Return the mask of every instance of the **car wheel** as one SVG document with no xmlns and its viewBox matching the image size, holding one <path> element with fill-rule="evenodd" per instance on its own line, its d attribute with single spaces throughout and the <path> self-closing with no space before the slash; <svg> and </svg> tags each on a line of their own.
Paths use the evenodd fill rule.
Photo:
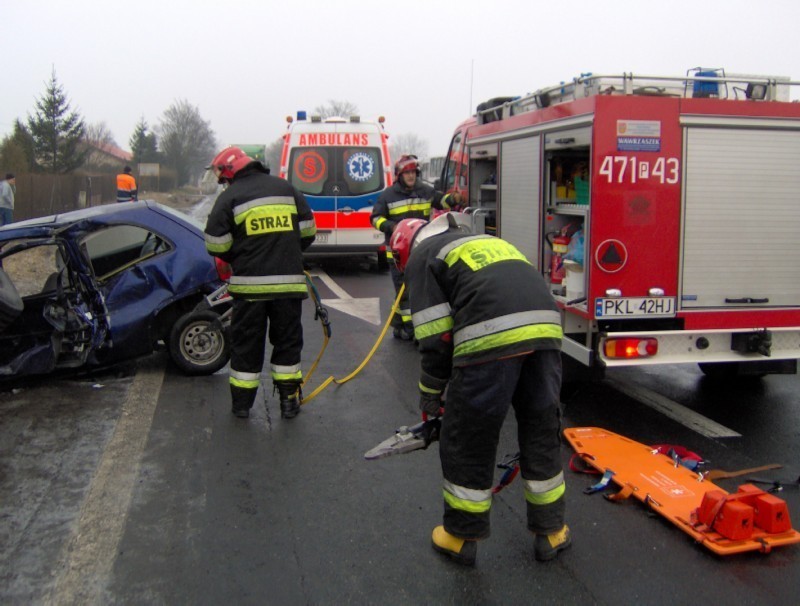
<svg viewBox="0 0 800 606">
<path fill-rule="evenodd" d="M 210 375 L 223 368 L 228 362 L 230 355 L 230 346 L 227 331 L 220 321 L 219 317 L 214 311 L 194 311 L 181 316 L 171 330 L 169 342 L 169 350 L 171 358 L 184 373 L 191 375 Z"/>
</svg>

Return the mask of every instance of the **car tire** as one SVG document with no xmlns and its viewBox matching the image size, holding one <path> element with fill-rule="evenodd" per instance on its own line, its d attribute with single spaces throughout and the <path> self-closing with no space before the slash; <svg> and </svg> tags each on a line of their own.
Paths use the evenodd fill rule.
<svg viewBox="0 0 800 606">
<path fill-rule="evenodd" d="M 212 374 L 223 368 L 230 359 L 230 344 L 228 331 L 223 325 L 219 317 L 214 311 L 192 311 L 180 317 L 171 330 L 169 341 L 169 353 L 175 364 L 186 374 L 195 376 Z"/>
</svg>

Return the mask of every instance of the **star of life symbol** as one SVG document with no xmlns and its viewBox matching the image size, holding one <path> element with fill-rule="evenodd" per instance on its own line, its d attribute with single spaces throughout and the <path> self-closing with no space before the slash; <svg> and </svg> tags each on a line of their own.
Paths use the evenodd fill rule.
<svg viewBox="0 0 800 606">
<path fill-rule="evenodd" d="M 348 175 L 355 181 L 360 182 L 364 182 L 370 179 L 373 175 L 375 171 L 375 162 L 369 155 L 363 152 L 357 152 L 350 157 L 347 161 L 347 167 Z"/>
</svg>

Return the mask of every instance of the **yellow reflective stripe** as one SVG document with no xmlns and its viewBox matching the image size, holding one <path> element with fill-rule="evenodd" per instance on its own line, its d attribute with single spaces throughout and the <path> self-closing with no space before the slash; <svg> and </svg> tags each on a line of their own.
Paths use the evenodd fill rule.
<svg viewBox="0 0 800 606">
<path fill-rule="evenodd" d="M 513 260 L 520 261 L 530 264 L 523 254 L 511 244 L 498 238 L 479 240 L 465 242 L 448 253 L 445 260 L 448 266 L 453 266 L 457 261 L 461 261 L 474 271 L 479 270 L 494 263 Z"/>
<path fill-rule="evenodd" d="M 393 260 L 394 258 L 391 250 L 387 248 L 386 253 L 387 260 Z"/>
<path fill-rule="evenodd" d="M 290 274 L 288 275 L 247 276 L 239 275 L 235 275 L 230 278 L 230 284 L 235 285 L 249 285 L 272 284 L 306 284 L 306 279 L 304 274 Z"/>
<path fill-rule="evenodd" d="M 314 219 L 306 221 L 301 221 L 299 224 L 301 238 L 310 237 L 315 235 L 317 231 Z"/>
<path fill-rule="evenodd" d="M 555 310 L 528 310 L 499 316 L 460 328 L 454 335 L 454 345 L 457 346 L 465 342 L 491 334 L 498 333 L 512 329 L 531 325 L 552 324 L 561 325 L 561 317 L 559 312 Z"/>
<path fill-rule="evenodd" d="M 442 390 L 439 390 L 427 387 L 420 381 L 418 385 L 419 388 L 421 392 L 427 393 L 434 394 L 438 395 L 442 393 Z"/>
<path fill-rule="evenodd" d="M 229 378 L 229 383 L 233 386 L 246 389 L 256 389 L 259 387 L 260 379 L 260 373 L 256 373 L 237 371 L 231 368 Z"/>
<path fill-rule="evenodd" d="M 445 303 L 434 305 L 418 311 L 413 314 L 414 323 L 420 325 L 431 321 L 450 316 L 452 311 L 449 303 L 445 302 Z"/>
<path fill-rule="evenodd" d="M 279 373 L 274 371 L 271 372 L 271 376 L 274 381 L 302 381 L 302 375 L 301 371 L 299 371 L 288 373 Z"/>
<path fill-rule="evenodd" d="M 418 341 L 424 338 L 446 333 L 452 330 L 453 326 L 453 318 L 450 316 L 419 325 L 414 320 L 415 336 Z"/>
<path fill-rule="evenodd" d="M 270 285 L 266 284 L 238 285 L 230 284 L 228 290 L 233 294 L 265 294 L 288 293 L 307 293 L 307 284 L 288 284 Z"/>
<path fill-rule="evenodd" d="M 454 350 L 454 356 L 466 355 L 534 339 L 563 339 L 563 331 L 561 325 L 545 324 L 539 324 L 520 327 L 474 339 L 456 346 Z"/>
<path fill-rule="evenodd" d="M 389 211 L 391 215 L 395 215 L 407 213 L 407 212 L 420 211 L 426 216 L 430 215 L 431 209 L 430 203 L 424 203 L 418 204 L 409 205 L 397 208 Z"/>
<path fill-rule="evenodd" d="M 528 491 L 527 485 L 525 491 L 525 497 L 527 501 L 533 505 L 547 505 L 553 503 L 563 496 L 566 488 L 562 479 L 562 482 L 556 487 L 545 492 L 540 492 L 536 493 Z"/>
<path fill-rule="evenodd" d="M 293 197 L 289 196 L 269 196 L 254 199 L 236 205 L 232 210 L 233 214 L 237 224 L 241 223 L 244 219 L 243 218 L 247 213 L 259 207 L 278 206 L 283 206 L 292 209 L 296 214 L 296 205 Z M 241 220 L 236 220 L 237 217 L 241 217 Z"/>
<path fill-rule="evenodd" d="M 241 388 L 246 389 L 257 389 L 259 386 L 259 381 L 243 381 L 230 376 L 229 381 L 230 385 Z"/>
<path fill-rule="evenodd" d="M 260 205 L 249 209 L 239 214 L 234 215 L 234 220 L 237 225 L 242 223 L 254 214 L 266 216 L 283 215 L 287 214 L 291 215 L 295 215 L 297 212 L 294 204 L 290 205 L 286 204 L 270 204 L 266 205 Z"/>
<path fill-rule="evenodd" d="M 483 513 L 490 510 L 492 502 L 492 494 L 491 489 L 483 490 L 465 488 L 445 481 L 443 491 L 444 500 L 451 508 L 471 513 Z"/>
<path fill-rule="evenodd" d="M 381 216 L 377 217 L 373 220 L 373 225 L 376 229 L 380 230 L 380 227 L 388 220 L 386 217 Z"/>
<path fill-rule="evenodd" d="M 233 238 L 232 234 L 228 233 L 221 236 L 212 236 L 206 233 L 204 236 L 206 248 L 208 252 L 217 254 L 227 252 L 231 247 L 233 242 Z"/>
</svg>

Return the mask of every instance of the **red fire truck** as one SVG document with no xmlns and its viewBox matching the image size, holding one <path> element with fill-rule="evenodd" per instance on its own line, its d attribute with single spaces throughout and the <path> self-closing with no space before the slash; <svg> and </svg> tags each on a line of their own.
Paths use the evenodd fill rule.
<svg viewBox="0 0 800 606">
<path fill-rule="evenodd" d="M 393 175 L 383 117 L 374 122 L 362 121 L 359 116 L 322 118 L 318 116 L 309 117 L 302 111 L 297 113 L 297 119 L 288 116 L 279 176 L 288 180 L 299 190 L 304 193 L 315 216 L 317 235 L 314 244 L 307 250 L 311 254 L 361 255 L 365 254 L 376 255 L 379 268 L 387 267 L 384 235 L 370 224 L 370 214 L 380 192 L 392 184 Z"/>
<path fill-rule="evenodd" d="M 478 230 L 497 235 L 516 245 L 547 279 L 562 312 L 565 354 L 590 368 L 694 362 L 708 375 L 794 373 L 800 356 L 800 103 L 789 101 L 796 84 L 787 78 L 726 75 L 724 70 L 696 68 L 679 77 L 589 74 L 521 97 L 498 97 L 478 106 L 476 114 L 456 128 L 438 186 L 462 192 Z"/>
</svg>

